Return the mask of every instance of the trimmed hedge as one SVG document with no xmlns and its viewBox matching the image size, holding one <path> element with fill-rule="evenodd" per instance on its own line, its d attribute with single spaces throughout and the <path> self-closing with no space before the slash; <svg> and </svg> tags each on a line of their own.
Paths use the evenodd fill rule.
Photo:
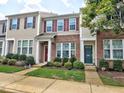
<svg viewBox="0 0 124 93">
<path fill-rule="evenodd" d="M 113 61 L 114 63 L 113 69 L 116 71 L 123 71 L 122 62 L 121 60 L 117 60 Z"/>
<path fill-rule="evenodd" d="M 57 57 L 54 59 L 54 62 L 62 62 L 62 59 Z"/>
<path fill-rule="evenodd" d="M 68 69 L 72 69 L 72 63 L 70 62 L 68 62 L 64 64 L 64 67 Z"/>
<path fill-rule="evenodd" d="M 57 67 L 61 67 L 62 65 L 62 63 L 58 62 L 54 62 L 53 65 Z"/>
<path fill-rule="evenodd" d="M 101 59 L 99 62 L 99 67 L 101 68 L 105 67 L 104 68 L 108 69 L 109 67 L 108 61 L 107 63 L 104 59 Z"/>
<path fill-rule="evenodd" d="M 84 64 L 83 63 L 79 61 L 75 61 L 73 64 L 73 67 L 77 69 L 84 69 Z"/>
<path fill-rule="evenodd" d="M 28 56 L 26 59 L 26 64 L 28 65 L 31 64 L 29 65 L 34 65 L 35 64 L 34 57 L 32 56 Z"/>
</svg>

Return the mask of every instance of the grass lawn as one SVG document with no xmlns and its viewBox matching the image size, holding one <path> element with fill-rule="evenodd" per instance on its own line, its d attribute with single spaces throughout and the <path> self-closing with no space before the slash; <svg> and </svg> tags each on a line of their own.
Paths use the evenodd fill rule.
<svg viewBox="0 0 124 93">
<path fill-rule="evenodd" d="M 0 72 L 11 73 L 17 72 L 23 70 L 23 68 L 21 67 L 12 66 L 4 65 L 0 65 Z"/>
<path fill-rule="evenodd" d="M 8 92 L 0 90 L 0 93 L 11 93 L 13 92 Z"/>
<path fill-rule="evenodd" d="M 124 84 L 123 84 L 120 82 L 109 77 L 104 75 L 100 75 L 101 81 L 102 79 L 103 84 L 108 85 L 115 86 L 119 86 L 124 87 Z"/>
<path fill-rule="evenodd" d="M 27 73 L 26 75 L 39 77 L 48 78 L 58 79 L 67 80 L 82 81 L 84 82 L 85 80 L 85 74 L 83 70 L 82 71 L 76 70 L 67 70 L 57 69 L 45 68 L 41 68 L 39 69 L 38 69 L 34 71 Z"/>
</svg>

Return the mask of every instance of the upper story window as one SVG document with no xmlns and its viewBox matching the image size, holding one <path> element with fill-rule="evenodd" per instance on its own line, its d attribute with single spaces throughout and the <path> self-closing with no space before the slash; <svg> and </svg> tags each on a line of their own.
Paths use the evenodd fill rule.
<svg viewBox="0 0 124 93">
<path fill-rule="evenodd" d="M 24 25 L 24 29 L 29 28 L 35 28 L 35 22 L 36 24 L 35 20 L 36 22 L 36 17 L 35 16 L 31 16 L 29 17 L 25 17 Z"/>
<path fill-rule="evenodd" d="M 57 23 L 57 29 L 58 33 L 59 31 L 63 31 L 64 29 L 64 20 L 58 20 Z"/>
<path fill-rule="evenodd" d="M 32 28 L 33 26 L 33 17 L 27 17 L 27 28 Z"/>
<path fill-rule="evenodd" d="M 70 18 L 69 21 L 69 30 L 75 30 L 76 28 L 76 18 Z"/>
<path fill-rule="evenodd" d="M 17 18 L 13 18 L 15 19 L 12 19 L 12 23 L 11 28 L 13 29 L 17 29 Z"/>
<path fill-rule="evenodd" d="M 46 21 L 46 31 L 48 32 L 52 32 L 52 21 Z"/>
</svg>

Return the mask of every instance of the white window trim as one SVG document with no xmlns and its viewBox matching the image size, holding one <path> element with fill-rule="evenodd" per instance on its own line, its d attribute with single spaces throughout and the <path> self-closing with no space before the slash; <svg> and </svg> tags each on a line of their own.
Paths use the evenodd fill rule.
<svg viewBox="0 0 124 93">
<path fill-rule="evenodd" d="M 27 49 L 28 47 L 27 52 L 27 54 L 25 55 L 31 56 L 29 55 L 33 55 L 33 50 L 34 46 L 33 43 L 34 45 L 34 40 L 31 39 L 20 39 L 22 40 L 18 40 L 17 43 L 16 53 L 18 53 L 18 41 L 21 41 L 21 47 L 20 46 L 21 50 L 20 48 L 20 54 L 22 54 L 22 46 L 23 48 L 22 44 L 24 43 L 22 43 L 24 40 L 28 40 L 28 44 Z M 32 48 L 32 54 L 29 54 L 29 47 L 30 49 L 29 42 L 31 40 L 33 41 Z"/>
<path fill-rule="evenodd" d="M 64 19 L 58 19 L 57 22 L 57 32 L 65 32 L 64 31 Z M 58 29 L 58 20 L 63 20 L 63 29 L 60 31 Z"/>
<path fill-rule="evenodd" d="M 27 17 L 26 28 L 33 28 L 33 16 L 29 16 Z M 32 18 L 32 27 L 28 27 L 28 22 L 29 24 L 28 19 L 28 18 Z"/>
<path fill-rule="evenodd" d="M 103 40 L 103 57 L 105 60 L 124 60 L 124 39 L 105 39 Z M 113 50 L 116 50 L 116 49 L 113 49 L 112 42 L 113 40 L 122 40 L 122 45 L 123 45 L 123 47 L 122 48 L 119 48 L 119 49 L 122 49 L 123 48 L 123 58 L 122 59 L 113 58 Z M 110 58 L 105 58 L 105 56 L 104 56 L 104 51 L 105 49 L 104 49 L 104 42 L 105 40 L 110 40 Z M 117 49 L 118 50 L 118 49 Z"/>
<path fill-rule="evenodd" d="M 69 18 L 69 31 L 73 31 L 71 32 L 76 31 L 76 26 L 77 24 L 76 23 L 77 21 L 75 17 Z M 73 19 L 74 18 L 75 20 L 75 30 L 70 30 L 70 19 Z"/>
<path fill-rule="evenodd" d="M 15 31 L 17 30 L 18 22 L 18 18 L 14 18 L 13 18 L 12 21 L 11 25 L 11 29 Z M 15 29 L 12 28 L 13 22 L 14 19 L 17 21 L 16 24 L 13 24 L 17 26 L 16 27 Z"/>
<path fill-rule="evenodd" d="M 53 31 L 52 32 L 53 26 L 53 20 L 46 20 L 46 31 L 47 33 L 52 33 Z M 47 22 L 50 21 L 52 22 L 51 31 L 49 32 L 47 30 Z"/>
<path fill-rule="evenodd" d="M 71 44 L 72 42 L 67 43 L 69 42 L 64 42 L 69 44 L 69 57 L 67 58 L 71 58 Z M 61 57 L 59 58 L 63 58 L 63 43 L 59 43 L 61 44 Z M 75 52 L 75 57 L 76 55 L 76 44 L 77 43 L 73 42 L 75 45 L 75 50 L 74 48 Z M 57 56 L 57 48 L 56 50 L 56 58 Z"/>
</svg>

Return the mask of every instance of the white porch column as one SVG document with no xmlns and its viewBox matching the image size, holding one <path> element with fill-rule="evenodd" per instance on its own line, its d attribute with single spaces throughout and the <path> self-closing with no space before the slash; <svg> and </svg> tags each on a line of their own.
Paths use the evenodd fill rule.
<svg viewBox="0 0 124 93">
<path fill-rule="evenodd" d="M 9 54 L 8 53 L 8 40 L 6 40 L 5 45 L 5 55 Z"/>
<path fill-rule="evenodd" d="M 35 60 L 36 58 L 36 64 L 37 64 L 41 63 L 39 61 L 39 52 L 40 42 L 38 41 L 36 41 L 36 55 Z"/>
<path fill-rule="evenodd" d="M 48 43 L 48 61 L 51 61 L 51 46 L 52 48 L 51 40 L 49 40 Z"/>
<path fill-rule="evenodd" d="M 80 61 L 84 63 L 84 41 L 82 41 L 84 40 L 80 41 Z"/>
</svg>

